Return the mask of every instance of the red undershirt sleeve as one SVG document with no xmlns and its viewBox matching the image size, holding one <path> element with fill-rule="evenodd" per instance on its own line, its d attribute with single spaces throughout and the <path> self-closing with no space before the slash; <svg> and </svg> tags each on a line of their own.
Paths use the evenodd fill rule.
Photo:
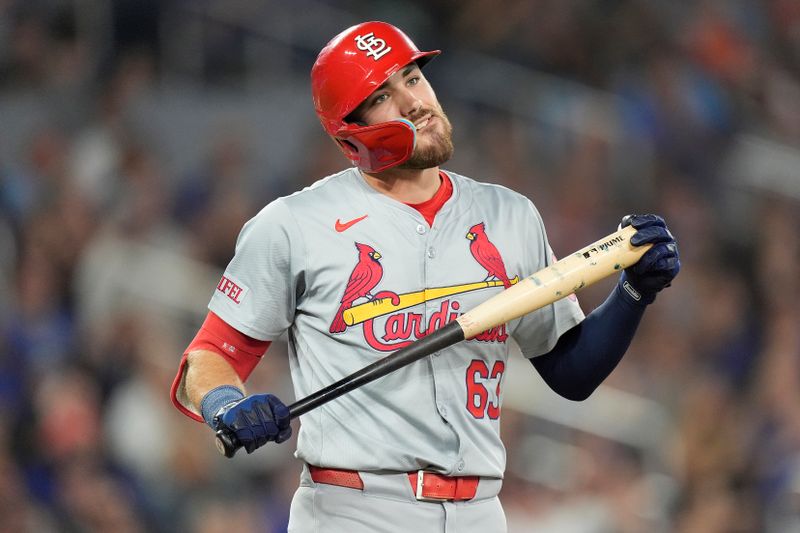
<svg viewBox="0 0 800 533">
<path fill-rule="evenodd" d="M 212 312 L 209 312 L 202 326 L 183 354 L 178 371 L 171 388 L 171 398 L 174 405 L 184 414 L 200 422 L 204 422 L 200 414 L 190 402 L 185 390 L 185 372 L 188 354 L 193 351 L 200 350 L 211 351 L 218 354 L 228 362 L 244 383 L 269 347 L 272 342 L 254 339 L 236 330 Z"/>
</svg>

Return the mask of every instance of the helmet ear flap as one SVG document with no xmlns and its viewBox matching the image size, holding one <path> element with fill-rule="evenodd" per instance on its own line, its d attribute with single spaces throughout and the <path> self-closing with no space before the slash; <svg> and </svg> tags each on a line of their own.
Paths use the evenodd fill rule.
<svg viewBox="0 0 800 533">
<path fill-rule="evenodd" d="M 334 138 L 335 141 L 344 154 L 350 159 L 354 162 L 358 162 L 358 154 L 359 150 L 357 145 L 352 142 L 348 140 L 340 138 Z"/>
<path fill-rule="evenodd" d="M 416 127 L 410 121 L 402 119 L 368 126 L 356 126 L 351 124 L 339 130 L 335 136 L 337 142 L 344 153 L 350 159 L 361 169 L 367 172 L 379 172 L 403 163 L 411 157 L 416 143 Z"/>
</svg>

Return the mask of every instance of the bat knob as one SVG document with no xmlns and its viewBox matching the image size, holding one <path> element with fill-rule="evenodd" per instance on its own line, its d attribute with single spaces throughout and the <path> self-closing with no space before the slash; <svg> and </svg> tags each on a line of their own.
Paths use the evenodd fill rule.
<svg viewBox="0 0 800 533">
<path fill-rule="evenodd" d="M 223 430 L 218 430 L 216 433 L 215 443 L 219 452 L 226 457 L 231 458 L 233 457 L 240 446 L 235 436 Z"/>
</svg>

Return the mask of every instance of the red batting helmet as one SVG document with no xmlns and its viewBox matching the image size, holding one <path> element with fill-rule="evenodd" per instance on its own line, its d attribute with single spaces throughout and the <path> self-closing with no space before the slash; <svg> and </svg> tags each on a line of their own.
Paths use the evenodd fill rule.
<svg viewBox="0 0 800 533">
<path fill-rule="evenodd" d="M 410 157 L 415 146 L 416 130 L 412 123 L 404 119 L 400 119 L 368 126 L 347 123 L 343 120 L 351 113 L 373 92 L 395 73 L 410 63 L 415 62 L 421 67 L 440 52 L 439 50 L 422 52 L 402 31 L 388 23 L 373 21 L 353 26 L 345 30 L 332 39 L 320 52 L 311 72 L 312 84 L 312 95 L 316 112 L 326 132 L 332 136 L 345 154 L 350 159 L 360 168 L 368 172 L 379 172 L 402 163 Z"/>
</svg>

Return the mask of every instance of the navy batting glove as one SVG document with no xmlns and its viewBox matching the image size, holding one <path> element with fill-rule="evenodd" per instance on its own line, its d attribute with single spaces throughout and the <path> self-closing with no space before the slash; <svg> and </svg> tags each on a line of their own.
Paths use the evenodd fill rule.
<svg viewBox="0 0 800 533">
<path fill-rule="evenodd" d="M 648 304 L 654 301 L 657 293 L 664 288 L 669 286 L 680 270 L 680 262 L 677 244 L 674 238 L 668 229 L 663 218 L 653 214 L 643 215 L 625 215 L 620 224 L 620 228 L 630 225 L 638 230 L 631 239 L 631 244 L 638 246 L 646 244 L 653 244 L 652 248 L 648 250 L 636 264 L 626 269 L 620 278 L 620 285 L 628 295 L 638 302 Z"/>
<path fill-rule="evenodd" d="M 214 416 L 213 421 L 215 430 L 224 429 L 235 435 L 240 444 L 244 447 L 248 454 L 268 442 L 282 443 L 290 438 L 292 433 L 288 408 L 276 396 L 269 394 L 260 394 L 246 397 L 226 405 L 219 409 Z"/>
</svg>

